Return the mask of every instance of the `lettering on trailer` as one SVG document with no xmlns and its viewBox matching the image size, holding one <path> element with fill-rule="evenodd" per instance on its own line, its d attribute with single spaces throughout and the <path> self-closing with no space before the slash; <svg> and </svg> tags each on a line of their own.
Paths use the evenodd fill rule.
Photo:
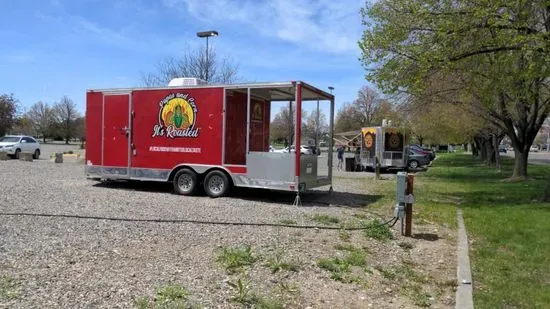
<svg viewBox="0 0 550 309">
<path fill-rule="evenodd" d="M 196 123 L 196 119 L 198 111 L 195 103 L 195 99 L 188 94 L 178 93 L 171 93 L 159 102 L 159 123 L 154 126 L 152 137 L 183 138 L 197 138 L 199 134 L 199 128 L 195 127 Z"/>
<path fill-rule="evenodd" d="M 154 146 L 150 146 L 148 151 L 157 152 L 174 152 L 193 153 L 201 153 L 201 148 L 178 147 L 172 147 Z"/>
</svg>

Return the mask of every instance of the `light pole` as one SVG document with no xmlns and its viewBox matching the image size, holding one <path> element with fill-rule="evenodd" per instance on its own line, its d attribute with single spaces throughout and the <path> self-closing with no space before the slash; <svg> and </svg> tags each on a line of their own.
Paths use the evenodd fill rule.
<svg viewBox="0 0 550 309">
<path fill-rule="evenodd" d="M 205 69 L 206 81 L 208 84 L 208 71 L 209 67 L 208 56 L 209 52 L 208 45 L 208 38 L 212 36 L 218 36 L 218 32 L 213 30 L 209 31 L 198 32 L 197 35 L 197 36 L 202 38 L 205 37 L 206 39 L 206 64 L 205 62 L 206 67 Z"/>
</svg>

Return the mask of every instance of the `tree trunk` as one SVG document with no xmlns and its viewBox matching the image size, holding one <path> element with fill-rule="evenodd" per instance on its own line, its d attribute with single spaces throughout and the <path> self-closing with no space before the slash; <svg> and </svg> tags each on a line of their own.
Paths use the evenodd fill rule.
<svg viewBox="0 0 550 309">
<path fill-rule="evenodd" d="M 493 148 L 495 160 L 495 165 L 497 169 L 500 169 L 500 162 L 499 158 L 500 154 L 498 148 L 500 141 L 497 140 L 497 136 L 495 135 L 493 135 Z"/>
<path fill-rule="evenodd" d="M 65 144 L 68 145 L 69 143 L 69 138 L 66 138 L 65 140 Z"/>
<path fill-rule="evenodd" d="M 527 167 L 528 161 L 529 149 L 520 149 L 514 148 L 515 156 L 515 163 L 512 178 L 525 177 L 527 177 Z"/>
<path fill-rule="evenodd" d="M 488 154 L 486 145 L 486 141 L 484 139 L 480 139 L 480 148 L 481 154 L 480 159 L 484 162 L 486 162 L 488 158 Z"/>
<path fill-rule="evenodd" d="M 545 190 L 543 193 L 542 201 L 545 202 L 550 202 L 550 178 L 549 176 L 548 181 Z"/>
<path fill-rule="evenodd" d="M 44 134 L 43 138 L 43 142 L 45 145 L 46 141 L 46 137 Z"/>
<path fill-rule="evenodd" d="M 485 139 L 485 141 L 484 142 L 487 154 L 486 163 L 490 165 L 496 164 L 495 163 L 495 153 L 490 137 L 489 139 Z"/>
</svg>

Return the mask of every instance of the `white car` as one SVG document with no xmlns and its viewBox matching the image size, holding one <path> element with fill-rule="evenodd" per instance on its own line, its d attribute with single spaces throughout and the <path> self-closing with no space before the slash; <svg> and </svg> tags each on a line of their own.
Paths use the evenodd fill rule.
<svg viewBox="0 0 550 309">
<path fill-rule="evenodd" d="M 311 149 L 303 145 L 301 145 L 300 148 L 300 153 L 303 154 L 312 154 L 312 153 Z M 284 148 L 282 152 L 286 153 L 290 153 L 290 152 L 294 153 L 295 151 L 295 146 L 293 145 L 289 147 Z"/>
<path fill-rule="evenodd" d="M 533 145 L 530 147 L 530 151 L 533 152 L 538 152 L 539 150 L 537 146 Z"/>
<path fill-rule="evenodd" d="M 0 138 L 0 151 L 5 152 L 9 155 L 13 156 L 14 158 L 18 159 L 21 152 L 33 153 L 33 158 L 38 159 L 40 155 L 40 150 L 41 148 L 39 142 L 35 139 L 33 137 L 21 135 L 7 135 Z"/>
</svg>

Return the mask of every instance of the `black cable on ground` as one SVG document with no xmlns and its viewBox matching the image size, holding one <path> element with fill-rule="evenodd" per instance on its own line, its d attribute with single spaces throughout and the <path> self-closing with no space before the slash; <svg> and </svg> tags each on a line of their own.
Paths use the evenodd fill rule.
<svg viewBox="0 0 550 309">
<path fill-rule="evenodd" d="M 377 225 L 364 227 L 349 228 L 325 226 L 305 225 L 280 224 L 272 223 L 261 223 L 239 222 L 210 221 L 186 219 L 147 219 L 129 218 L 111 217 L 89 216 L 62 214 L 29 213 L 17 212 L 12 213 L 0 212 L 0 216 L 20 216 L 43 217 L 66 218 L 81 219 L 104 220 L 113 221 L 136 222 L 168 223 L 181 223 L 204 224 L 213 225 L 258 226 L 283 227 L 305 229 L 341 230 L 353 231 L 356 230 L 363 230 L 380 227 L 388 224 L 393 221 L 394 221 L 390 227 L 394 226 L 398 219 L 395 217 L 387 221 Z"/>
</svg>

